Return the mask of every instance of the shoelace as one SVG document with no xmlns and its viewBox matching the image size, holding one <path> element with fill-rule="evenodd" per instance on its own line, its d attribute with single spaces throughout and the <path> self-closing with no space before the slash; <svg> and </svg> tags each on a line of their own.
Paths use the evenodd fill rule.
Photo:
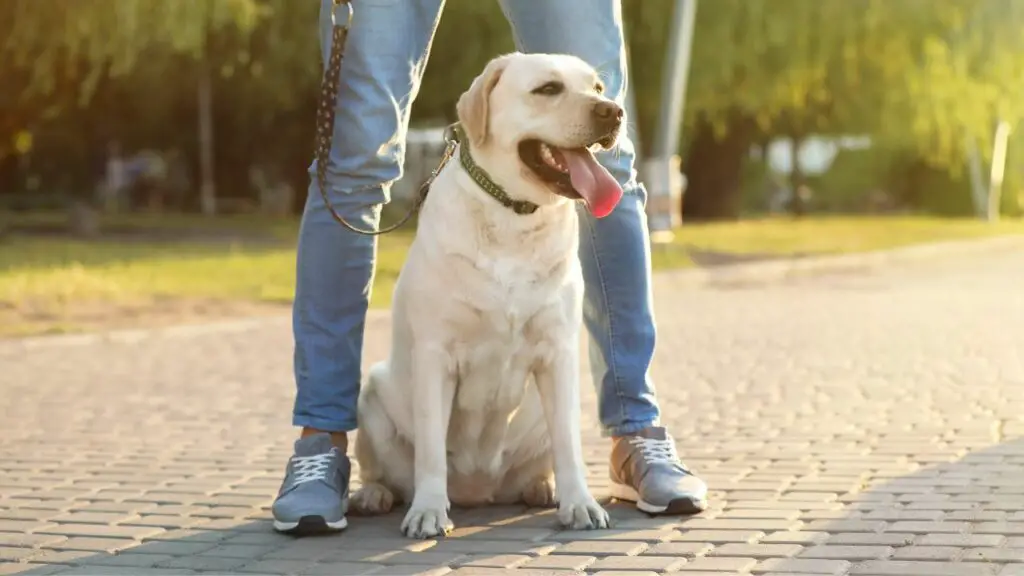
<svg viewBox="0 0 1024 576">
<path fill-rule="evenodd" d="M 293 456 L 292 460 L 295 474 L 294 479 L 294 484 L 296 485 L 312 481 L 325 479 L 331 463 L 335 456 L 333 452 L 309 456 Z"/>
<path fill-rule="evenodd" d="M 663 440 L 640 437 L 634 437 L 629 440 L 631 445 L 638 447 L 645 462 L 650 464 L 663 463 L 681 466 L 685 471 L 685 467 L 679 461 L 674 442 L 668 439 Z"/>
</svg>

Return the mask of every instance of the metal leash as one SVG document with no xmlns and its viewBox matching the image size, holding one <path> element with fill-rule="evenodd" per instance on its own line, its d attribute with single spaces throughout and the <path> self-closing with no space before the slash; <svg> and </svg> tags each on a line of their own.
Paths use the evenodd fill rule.
<svg viewBox="0 0 1024 576">
<path fill-rule="evenodd" d="M 326 184 L 326 173 L 333 140 L 335 114 L 334 110 L 339 88 L 340 73 L 345 43 L 353 20 L 354 11 L 350 0 L 333 0 L 331 15 L 333 29 L 331 50 L 327 68 L 323 78 L 317 116 L 316 143 L 317 180 L 321 195 L 333 218 L 350 231 L 363 235 L 374 236 L 391 232 L 403 226 L 420 208 L 425 200 L 430 186 L 443 168 L 453 156 L 458 141 L 455 130 L 450 126 L 445 130 L 444 138 L 446 146 L 440 162 L 418 189 L 413 205 L 401 220 L 392 226 L 374 231 L 363 230 L 353 226 L 338 214 L 330 201 Z M 337 17 L 337 12 L 340 5 L 346 7 L 347 17 L 341 22 Z"/>
</svg>

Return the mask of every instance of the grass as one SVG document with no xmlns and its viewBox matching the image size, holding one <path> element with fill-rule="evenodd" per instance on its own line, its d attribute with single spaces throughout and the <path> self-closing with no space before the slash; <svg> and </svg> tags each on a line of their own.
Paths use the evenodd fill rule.
<svg viewBox="0 0 1024 576">
<path fill-rule="evenodd" d="M 0 336 L 77 331 L 114 326 L 136 326 L 141 323 L 172 322 L 285 310 L 293 295 L 297 222 L 236 218 L 209 220 L 192 217 L 129 218 L 104 222 L 124 228 L 151 228 L 164 232 L 217 233 L 217 240 L 167 242 L 111 240 L 90 241 L 15 235 L 0 242 Z M 989 224 L 977 221 L 916 217 L 836 217 L 830 218 L 745 220 L 741 222 L 683 226 L 672 245 L 656 246 L 653 251 L 654 267 L 662 269 L 694 266 L 693 254 L 708 253 L 719 259 L 740 256 L 785 256 L 799 254 L 852 253 L 941 240 L 976 238 L 1024 232 L 1024 225 L 1017 221 Z M 374 308 L 388 307 L 393 285 L 412 237 L 409 231 L 381 237 L 373 301 Z M 36 222 L 46 225 L 48 216 L 30 216 Z M 29 221 L 18 214 L 19 225 Z"/>
</svg>

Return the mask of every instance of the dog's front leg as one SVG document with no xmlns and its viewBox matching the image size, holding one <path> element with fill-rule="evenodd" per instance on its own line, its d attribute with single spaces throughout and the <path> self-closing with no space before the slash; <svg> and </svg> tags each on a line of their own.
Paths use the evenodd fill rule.
<svg viewBox="0 0 1024 576">
<path fill-rule="evenodd" d="M 411 352 L 412 370 L 414 429 L 414 498 L 401 526 L 402 532 L 410 538 L 428 538 L 445 534 L 453 528 L 447 513 L 450 506 L 447 490 L 447 465 L 446 438 L 455 390 L 455 376 L 448 363 L 449 355 L 443 350 L 414 344 Z"/>
<path fill-rule="evenodd" d="M 574 334 L 572 339 L 565 340 L 571 343 L 553 352 L 550 361 L 535 370 L 534 377 L 540 395 L 551 440 L 558 506 L 557 516 L 562 524 L 573 529 L 608 528 L 609 516 L 590 493 L 586 481 L 585 465 L 582 455 L 582 442 L 580 432 L 580 413 L 578 337 Z"/>
</svg>

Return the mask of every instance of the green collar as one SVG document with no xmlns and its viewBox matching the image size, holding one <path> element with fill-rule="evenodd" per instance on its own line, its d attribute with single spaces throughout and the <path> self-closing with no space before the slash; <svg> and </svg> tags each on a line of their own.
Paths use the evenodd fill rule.
<svg viewBox="0 0 1024 576">
<path fill-rule="evenodd" d="M 468 146 L 468 140 L 461 126 L 456 124 L 454 129 L 460 149 L 460 163 L 476 184 L 501 204 L 520 215 L 526 215 L 534 213 L 539 207 L 537 204 L 527 201 L 513 199 L 497 184 L 487 174 L 473 159 Z"/>
</svg>

